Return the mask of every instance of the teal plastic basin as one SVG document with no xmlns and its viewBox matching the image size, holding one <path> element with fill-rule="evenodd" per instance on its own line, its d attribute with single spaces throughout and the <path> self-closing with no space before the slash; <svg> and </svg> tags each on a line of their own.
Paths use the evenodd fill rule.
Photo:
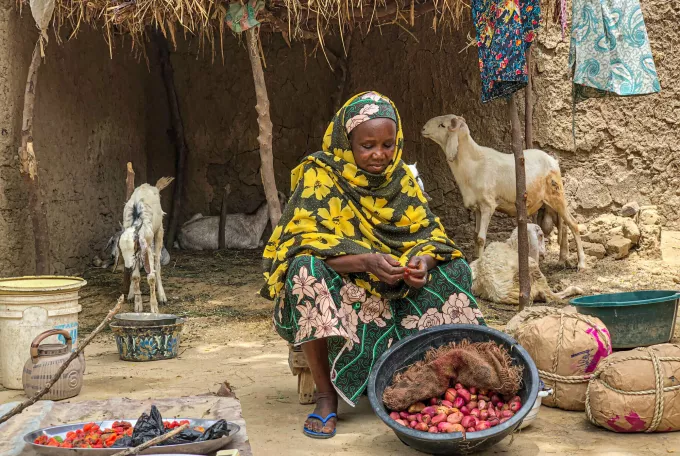
<svg viewBox="0 0 680 456">
<path fill-rule="evenodd" d="M 673 337 L 680 293 L 676 291 L 666 290 L 650 290 L 631 292 L 593 295 L 571 299 L 570 304 L 574 306 L 579 313 L 593 316 L 599 318 L 606 326 L 611 336 L 613 349 L 625 349 L 664 343 L 668 343 Z"/>
</svg>

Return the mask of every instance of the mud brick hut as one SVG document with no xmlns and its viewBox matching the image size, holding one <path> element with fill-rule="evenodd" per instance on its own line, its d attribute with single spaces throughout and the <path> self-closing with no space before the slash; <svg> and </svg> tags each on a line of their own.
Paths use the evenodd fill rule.
<svg viewBox="0 0 680 456">
<path fill-rule="evenodd" d="M 35 273 L 35 253 L 31 207 L 42 200 L 50 238 L 45 260 L 50 273 L 76 273 L 84 269 L 97 248 L 110 236 L 120 220 L 125 196 L 125 163 L 134 162 L 138 183 L 176 174 L 177 152 L 185 146 L 186 166 L 180 209 L 173 212 L 173 193 L 164 193 L 164 206 L 178 224 L 197 212 L 218 214 L 225 185 L 231 183 L 228 211 L 253 211 L 265 198 L 262 182 L 257 103 L 252 67 L 262 65 L 272 125 L 272 164 L 269 176 L 279 189 L 288 190 L 289 172 L 302 156 L 320 147 L 322 133 L 337 104 L 355 92 L 374 88 L 395 100 L 404 120 L 406 141 L 405 160 L 417 162 L 436 211 L 453 237 L 464 246 L 471 238 L 475 223 L 462 202 L 439 147 L 420 138 L 419 130 L 434 115 L 454 113 L 464 116 L 478 142 L 510 152 L 511 137 L 505 102 L 482 104 L 476 47 L 467 45 L 475 38 L 468 3 L 457 0 L 371 0 L 327 2 L 280 0 L 267 1 L 257 19 L 262 23 L 259 36 L 235 35 L 226 22 L 229 4 L 212 0 L 162 2 L 155 0 L 57 0 L 36 88 L 32 136 L 40 187 L 31 190 L 31 183 L 19 173 L 26 80 L 39 33 L 27 3 L 0 0 L 0 239 L 0 276 Z M 641 2 L 662 88 L 661 94 L 637 99 L 592 100 L 577 106 L 575 151 L 572 140 L 571 86 L 567 71 L 568 38 L 562 41 L 559 25 L 545 26 L 533 48 L 533 144 L 558 156 L 573 210 L 583 219 L 618 208 L 630 201 L 658 205 L 666 227 L 680 227 L 680 132 L 680 89 L 674 82 L 680 79 L 679 32 L 680 8 L 676 1 L 652 0 Z M 513 221 L 496 215 L 490 229 L 490 239 L 504 238 Z M 169 76 L 177 102 L 175 110 L 167 91 Z M 544 17 L 552 17 L 553 4 L 546 5 Z M 183 135 L 178 133 L 176 113 L 180 115 Z M 520 119 L 524 119 L 523 99 L 519 98 Z"/>
</svg>

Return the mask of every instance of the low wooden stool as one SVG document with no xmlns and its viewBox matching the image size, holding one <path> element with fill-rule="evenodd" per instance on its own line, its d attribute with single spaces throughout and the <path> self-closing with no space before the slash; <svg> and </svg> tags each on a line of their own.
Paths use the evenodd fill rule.
<svg viewBox="0 0 680 456">
<path fill-rule="evenodd" d="M 289 344 L 289 356 L 288 361 L 291 372 L 298 377 L 298 385 L 299 403 L 304 405 L 315 403 L 314 395 L 315 389 L 315 385 L 310 368 L 309 368 L 305 357 L 300 347 L 295 347 Z"/>
</svg>

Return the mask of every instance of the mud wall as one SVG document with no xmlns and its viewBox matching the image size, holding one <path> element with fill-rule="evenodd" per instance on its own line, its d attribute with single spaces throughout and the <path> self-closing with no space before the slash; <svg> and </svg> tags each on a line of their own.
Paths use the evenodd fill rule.
<svg viewBox="0 0 680 456">
<path fill-rule="evenodd" d="M 625 99 L 591 100 L 579 105 L 576 114 L 577 149 L 572 144 L 571 84 L 567 76 L 568 38 L 562 43 L 559 27 L 553 26 L 539 34 L 540 40 L 534 50 L 536 69 L 534 92 L 534 145 L 554 155 L 560 162 L 570 206 L 581 222 L 604 212 L 614 211 L 629 201 L 659 205 L 666 227 L 680 227 L 680 176 L 677 171 L 680 164 L 680 90 L 675 83 L 680 77 L 680 56 L 672 51 L 680 44 L 680 32 L 677 27 L 680 16 L 680 5 L 662 0 L 641 2 L 663 92 L 656 95 Z M 417 161 L 428 191 L 433 198 L 432 206 L 456 240 L 465 244 L 472 240 L 474 223 L 471 213 L 463 208 L 460 194 L 451 176 L 440 147 L 420 137 L 420 129 L 427 120 L 438 115 L 454 113 L 465 117 L 477 142 L 509 153 L 511 140 L 505 102 L 500 100 L 485 104 L 480 103 L 480 84 L 476 46 L 460 52 L 465 47 L 467 34 L 475 36 L 473 25 L 468 20 L 459 32 L 446 36 L 434 33 L 424 22 L 416 31 L 419 43 L 398 27 L 386 28 L 352 44 L 349 92 L 373 89 L 383 92 L 396 102 L 404 122 L 406 142 L 405 160 L 412 162 Z M 504 238 L 513 225 L 512 220 L 497 213 L 492 219 L 488 239 Z M 521 93 L 518 101 L 522 120 L 524 115 L 524 99 Z"/>
<path fill-rule="evenodd" d="M 362 41 L 356 40 L 352 45 L 348 94 L 366 90 L 376 90 L 390 97 L 398 107 L 404 124 L 405 145 L 404 160 L 411 164 L 416 161 L 427 191 L 433 199 L 431 206 L 456 242 L 467 245 L 473 238 L 474 220 L 471 213 L 463 207 L 462 199 L 440 147 L 421 136 L 422 126 L 432 117 L 447 114 L 461 115 L 466 119 L 473 137 L 481 144 L 509 151 L 510 137 L 505 101 L 497 101 L 484 105 L 480 101 L 481 90 L 476 47 L 471 47 L 464 51 L 467 33 L 475 34 L 469 21 L 456 33 L 435 34 L 426 20 L 415 28 L 419 43 L 398 27 L 386 27 L 379 33 L 370 34 Z M 512 226 L 509 218 L 497 214 L 490 227 L 490 240 L 498 237 L 495 233 L 507 231 Z"/>
<path fill-rule="evenodd" d="M 227 207 L 229 212 L 252 212 L 265 201 L 259 169 L 260 165 L 255 94 L 251 68 L 245 44 L 230 36 L 224 42 L 224 61 L 216 54 L 214 64 L 210 55 L 199 53 L 195 42 L 181 42 L 171 56 L 189 152 L 187 195 L 183 212 L 184 220 L 196 213 L 219 215 L 225 185 L 231 186 Z M 335 85 L 333 74 L 322 57 L 306 56 L 302 44 L 288 48 L 280 35 L 264 36 L 266 68 L 265 77 L 270 100 L 273 130 L 274 164 L 278 188 L 288 194 L 291 170 L 304 155 L 319 149 L 325 127 L 331 115 L 331 94 Z M 158 70 L 154 69 L 151 76 L 160 83 L 153 83 L 148 97 L 150 118 L 148 125 L 150 178 L 174 172 L 174 149 L 167 133 L 169 122 L 165 95 Z M 166 208 L 170 203 L 170 192 L 163 196 Z"/>
<path fill-rule="evenodd" d="M 48 198 L 54 272 L 76 272 L 86 266 L 95 247 L 100 246 L 120 219 L 124 195 L 124 164 L 130 159 L 136 164 L 137 184 L 175 173 L 175 162 L 166 98 L 154 47 L 149 47 L 149 67 L 131 58 L 127 48 L 118 47 L 112 60 L 100 33 L 85 31 L 65 45 L 49 44 L 47 64 L 41 69 L 35 122 L 36 146 L 44 188 Z M 560 159 L 570 204 L 581 220 L 615 209 L 632 199 L 642 204 L 658 204 L 666 226 L 678 228 L 678 174 L 675 170 L 680 156 L 680 90 L 672 84 L 680 75 L 680 57 L 673 51 L 680 40 L 680 7 L 670 2 L 651 0 L 642 4 L 662 87 L 662 94 L 639 98 L 589 101 L 578 107 L 576 119 L 577 150 L 571 140 L 570 82 L 566 76 L 568 42 L 561 42 L 557 27 L 542 33 L 534 51 L 536 67 L 534 121 L 535 143 Z M 510 137 L 504 101 L 483 105 L 479 100 L 480 87 L 476 48 L 465 49 L 468 33 L 475 34 L 469 21 L 455 34 L 435 34 L 424 20 L 415 30 L 418 42 L 398 27 L 387 27 L 364 38 L 355 35 L 349 55 L 349 75 L 344 97 L 369 88 L 380 91 L 394 99 L 404 120 L 406 143 L 405 160 L 418 163 L 435 208 L 455 240 L 464 245 L 472 241 L 474 222 L 462 200 L 439 146 L 420 138 L 420 127 L 431 117 L 447 113 L 464 115 L 477 142 L 509 152 Z M 198 52 L 195 41 L 183 41 L 171 56 L 190 154 L 184 219 L 195 213 L 218 214 L 225 184 L 231 184 L 227 210 L 250 212 L 264 201 L 260 177 L 254 90 L 250 66 L 244 44 L 231 36 L 225 42 L 223 59 Z M 19 176 L 16 149 L 20 138 L 21 104 L 28 64 L 36 33 L 29 14 L 18 21 L 13 0 L 0 0 L 0 236 L 8 240 L 0 246 L 0 275 L 31 273 L 33 262 L 33 241 L 23 185 Z M 279 35 L 265 37 L 266 77 L 274 126 L 274 154 L 278 188 L 288 192 L 289 172 L 305 154 L 318 149 L 325 126 L 332 115 L 331 98 L 338 82 L 320 52 L 317 57 L 299 43 L 289 49 Z M 513 226 L 513 220 L 496 214 L 490 227 L 489 239 L 502 239 Z M 171 189 L 163 195 L 166 211 L 170 204 Z"/>
<path fill-rule="evenodd" d="M 536 51 L 538 70 L 535 92 L 537 97 L 534 118 L 535 144 L 555 154 L 559 158 L 566 181 L 565 185 L 571 203 L 583 219 L 590 219 L 597 214 L 616 210 L 629 201 L 636 201 L 642 205 L 658 205 L 666 228 L 680 228 L 679 166 L 680 161 L 680 88 L 676 83 L 680 77 L 680 55 L 675 51 L 680 43 L 680 31 L 677 26 L 680 16 L 680 3 L 660 0 L 646 0 L 641 4 L 661 87 L 660 94 L 631 98 L 612 98 L 605 100 L 590 100 L 579 105 L 576 114 L 576 129 L 577 147 L 574 151 L 572 136 L 571 88 L 567 76 L 569 42 L 561 43 L 558 28 L 554 26 L 550 33 L 543 33 Z"/>
<path fill-rule="evenodd" d="M 145 64 L 136 61 L 120 48 L 112 60 L 100 33 L 85 31 L 76 39 L 60 46 L 52 39 L 46 51 L 47 57 L 39 73 L 34 123 L 34 136 L 40 176 L 48 207 L 52 266 L 55 273 L 78 273 L 87 265 L 95 248 L 116 228 L 124 202 L 125 163 L 129 160 L 135 161 L 139 172 L 145 174 L 146 154 L 145 84 L 148 78 Z M 37 34 L 34 22 L 27 9 L 21 18 L 15 9 L 14 0 L 0 0 L 0 239 L 0 276 L 34 273 L 32 225 L 26 207 L 27 201 L 25 188 L 18 171 L 17 147 L 20 141 L 23 94 L 28 68 Z"/>
</svg>

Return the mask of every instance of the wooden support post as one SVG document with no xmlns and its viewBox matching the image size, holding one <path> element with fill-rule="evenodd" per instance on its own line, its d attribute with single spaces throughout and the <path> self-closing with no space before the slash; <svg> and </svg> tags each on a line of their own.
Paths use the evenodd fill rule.
<svg viewBox="0 0 680 456">
<path fill-rule="evenodd" d="M 186 171 L 189 152 L 185 137 L 183 123 L 174 81 L 174 73 L 169 53 L 169 47 L 166 38 L 157 32 L 155 36 L 159 52 L 159 57 L 163 82 L 166 90 L 168 104 L 170 112 L 170 118 L 174 144 L 176 152 L 176 169 L 175 184 L 172 203 L 168 221 L 166 245 L 172 246 L 175 240 L 179 221 L 181 214 L 182 201 L 186 182 Z"/>
<path fill-rule="evenodd" d="M 128 161 L 127 165 L 126 176 L 126 194 L 125 201 L 127 202 L 131 196 L 134 191 L 135 185 L 135 174 L 132 163 Z"/>
<path fill-rule="evenodd" d="M 508 99 L 508 113 L 510 120 L 512 132 L 512 148 L 515 159 L 516 191 L 516 206 L 518 230 L 518 245 L 519 279 L 520 290 L 519 299 L 519 311 L 523 310 L 530 302 L 530 296 L 531 288 L 528 264 L 528 252 L 529 248 L 528 243 L 527 220 L 527 197 L 526 188 L 525 165 L 521 127 L 516 102 L 516 97 L 514 93 Z"/>
<path fill-rule="evenodd" d="M 50 275 L 50 252 L 49 233 L 47 217 L 47 207 L 41 191 L 40 181 L 38 175 L 38 165 L 34 148 L 33 125 L 36 89 L 38 78 L 38 72 L 41 62 L 40 40 L 35 46 L 29 68 L 25 90 L 21 138 L 21 145 L 18 152 L 20 161 L 20 172 L 28 192 L 28 209 L 32 221 L 35 255 L 35 275 Z"/>
<path fill-rule="evenodd" d="M 224 189 L 222 202 L 221 206 L 219 226 L 218 237 L 218 247 L 221 251 L 226 248 L 226 236 L 225 229 L 226 225 L 227 207 L 227 200 L 230 193 L 230 186 L 231 185 L 227 184 Z"/>
<path fill-rule="evenodd" d="M 259 133 L 258 140 L 260 146 L 261 170 L 260 169 L 265 194 L 268 205 L 270 221 L 273 229 L 277 224 L 281 216 L 281 211 L 275 179 L 273 159 L 272 132 L 273 128 L 270 113 L 270 107 L 258 45 L 258 37 L 256 28 L 251 28 L 246 31 L 246 41 L 253 74 L 256 97 L 256 109 L 258 116 Z"/>
<path fill-rule="evenodd" d="M 298 376 L 298 387 L 299 403 L 303 405 L 311 404 L 315 403 L 314 395 L 316 387 L 313 377 L 305 356 L 300 346 L 296 347 L 289 344 L 289 367 L 293 375 Z"/>
<path fill-rule="evenodd" d="M 135 185 L 135 174 L 132 163 L 128 161 L 126 169 L 126 193 L 125 202 L 129 201 L 134 191 Z M 123 274 L 122 291 L 125 295 L 129 292 L 131 280 L 131 271 L 126 268 L 123 268 Z M 118 246 L 114 247 L 118 249 Z"/>
<path fill-rule="evenodd" d="M 533 149 L 533 102 L 532 60 L 531 46 L 528 47 L 526 54 L 527 76 L 528 77 L 527 84 L 525 88 L 525 149 Z"/>
</svg>

